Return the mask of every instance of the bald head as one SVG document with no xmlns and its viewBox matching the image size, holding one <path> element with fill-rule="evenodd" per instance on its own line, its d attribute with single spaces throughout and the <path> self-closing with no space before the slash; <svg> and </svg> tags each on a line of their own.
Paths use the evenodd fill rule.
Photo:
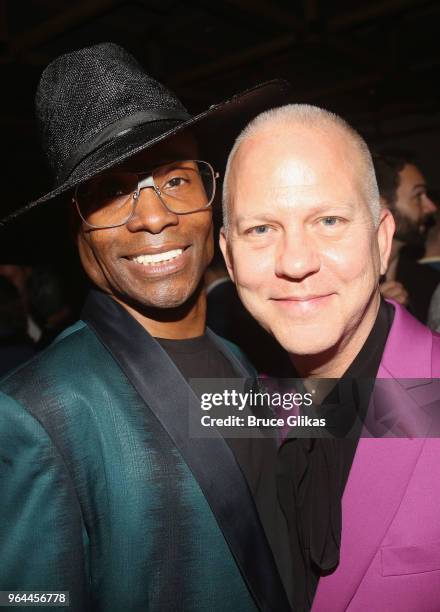
<svg viewBox="0 0 440 612">
<path fill-rule="evenodd" d="M 271 146 L 279 145 L 280 139 L 297 147 L 308 140 L 310 146 L 318 148 L 327 147 L 333 164 L 340 164 L 350 172 L 354 173 L 361 198 L 369 210 L 374 226 L 378 225 L 380 213 L 380 200 L 371 155 L 367 145 L 360 135 L 339 116 L 318 107 L 302 104 L 295 104 L 281 107 L 264 112 L 251 121 L 237 138 L 229 156 L 226 169 L 223 190 L 223 220 L 226 231 L 229 224 L 230 208 L 233 204 L 235 191 L 239 186 L 239 165 L 246 162 L 249 152 L 261 148 L 260 167 L 255 170 L 260 174 L 260 180 L 264 182 L 264 157 L 270 156 Z"/>
</svg>

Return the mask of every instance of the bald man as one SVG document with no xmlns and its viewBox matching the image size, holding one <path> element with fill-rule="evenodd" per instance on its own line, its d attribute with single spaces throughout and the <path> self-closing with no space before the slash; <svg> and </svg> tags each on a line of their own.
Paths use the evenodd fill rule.
<svg viewBox="0 0 440 612">
<path fill-rule="evenodd" d="M 378 280 L 387 270 L 395 224 L 390 211 L 382 208 L 369 149 L 360 136 L 342 119 L 320 108 L 304 105 L 290 105 L 263 113 L 247 126 L 237 140 L 229 158 L 224 187 L 224 222 L 220 242 L 230 274 L 247 309 L 287 350 L 299 378 L 321 398 L 312 409 L 322 412 L 328 404 L 339 407 L 332 416 L 336 436 L 299 441 L 296 431 L 285 432 L 278 454 L 279 500 L 290 524 L 296 609 L 318 612 L 341 612 L 437 610 L 440 599 L 440 520 L 439 515 L 440 441 L 421 437 L 422 427 L 409 434 L 405 424 L 390 430 L 365 424 L 375 421 L 371 406 L 377 407 L 379 379 L 389 379 L 381 388 L 381 407 L 392 409 L 410 406 L 415 423 L 425 404 L 439 401 L 436 385 L 429 379 L 440 376 L 440 338 L 412 317 L 401 305 L 381 299 Z M 358 391 L 352 402 L 356 413 L 344 417 L 341 392 L 353 380 Z M 396 388 L 400 395 L 396 406 L 389 393 Z M 380 432 L 396 439 L 377 439 Z M 372 386 L 360 384 L 371 379 Z"/>
</svg>

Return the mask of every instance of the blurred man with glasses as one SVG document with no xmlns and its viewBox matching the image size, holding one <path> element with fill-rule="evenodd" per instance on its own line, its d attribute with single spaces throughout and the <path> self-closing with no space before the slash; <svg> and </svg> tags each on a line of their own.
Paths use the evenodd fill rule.
<svg viewBox="0 0 440 612">
<path fill-rule="evenodd" d="M 239 355 L 205 327 L 206 302 L 202 279 L 213 252 L 212 206 L 216 188 L 216 172 L 200 153 L 199 144 L 236 123 L 236 127 L 271 104 L 287 87 L 279 81 L 259 86 L 192 118 L 175 96 L 149 76 L 123 48 L 107 43 L 70 53 L 55 60 L 43 74 L 37 94 L 37 112 L 43 146 L 56 179 L 52 191 L 8 218 L 10 228 L 24 211 L 37 222 L 43 211 L 53 220 L 56 210 L 70 202 L 72 226 L 81 261 L 92 287 L 79 322 L 64 332 L 46 351 L 2 381 L 0 388 L 0 591 L 65 592 L 55 601 L 75 612 L 165 611 L 283 611 L 291 609 L 254 501 L 263 463 L 267 462 L 274 445 L 252 446 L 245 440 L 226 440 L 216 430 L 209 439 L 189 437 L 189 417 L 200 412 L 200 401 L 186 381 L 191 378 L 245 377 L 250 373 Z"/>
</svg>

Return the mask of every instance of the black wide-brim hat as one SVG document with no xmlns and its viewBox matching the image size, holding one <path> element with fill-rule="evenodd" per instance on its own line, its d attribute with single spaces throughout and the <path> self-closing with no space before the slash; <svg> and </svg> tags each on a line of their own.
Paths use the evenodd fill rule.
<svg viewBox="0 0 440 612">
<path fill-rule="evenodd" d="M 0 220 L 0 227 L 22 217 L 24 213 L 46 211 L 50 217 L 64 195 L 82 183 L 138 153 L 185 130 L 190 130 L 195 137 L 206 159 L 222 170 L 228 153 L 236 136 L 251 119 L 261 112 L 286 102 L 291 91 L 288 81 L 274 80 L 253 87 L 192 117 L 173 93 L 146 73 L 137 61 L 124 48 L 112 43 L 103 43 L 66 54 L 53 61 L 42 74 L 36 96 L 36 113 L 41 143 L 54 179 L 53 187 L 49 192 Z"/>
</svg>

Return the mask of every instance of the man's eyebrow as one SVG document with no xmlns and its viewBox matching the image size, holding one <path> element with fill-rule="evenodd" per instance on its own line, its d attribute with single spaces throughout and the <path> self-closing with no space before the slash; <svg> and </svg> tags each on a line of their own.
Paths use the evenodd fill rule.
<svg viewBox="0 0 440 612">
<path fill-rule="evenodd" d="M 414 185 L 412 189 L 413 191 L 421 188 L 425 190 L 427 189 L 427 184 L 425 183 L 422 183 Z"/>
<path fill-rule="evenodd" d="M 343 210 L 353 210 L 353 202 L 338 203 L 334 202 L 321 202 L 314 205 L 307 210 L 307 216 L 314 215 L 321 212 L 324 212 L 329 209 L 336 209 L 335 213 L 338 209 Z M 273 221 L 274 215 L 270 213 L 260 212 L 262 213 L 255 212 L 254 214 L 242 215 L 238 214 L 236 217 L 238 223 L 250 221 Z"/>
<path fill-rule="evenodd" d="M 254 213 L 256 214 L 242 215 L 237 215 L 237 222 L 240 223 L 248 221 L 269 221 L 273 220 L 273 216 L 269 214 L 264 213 L 258 214 L 260 213 Z"/>
</svg>

